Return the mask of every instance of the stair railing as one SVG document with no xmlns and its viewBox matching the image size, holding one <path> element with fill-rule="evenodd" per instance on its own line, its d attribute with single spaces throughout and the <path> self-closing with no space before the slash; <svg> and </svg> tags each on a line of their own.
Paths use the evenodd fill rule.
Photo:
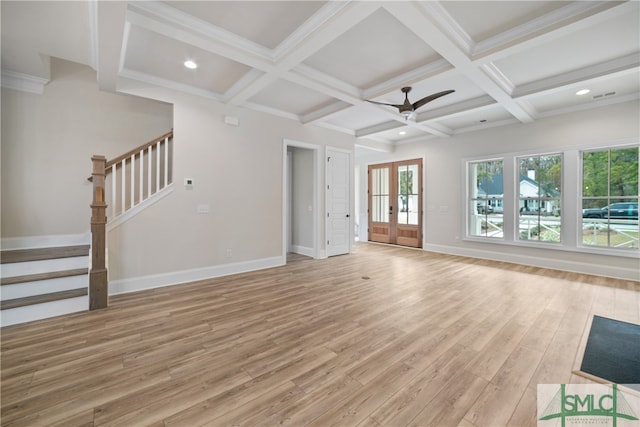
<svg viewBox="0 0 640 427">
<path fill-rule="evenodd" d="M 89 309 L 93 310 L 108 307 L 108 277 L 106 265 L 106 231 L 107 217 L 113 220 L 118 218 L 155 194 L 166 188 L 172 181 L 172 157 L 173 129 L 164 134 L 109 161 L 103 156 L 95 154 L 92 158 L 93 167 L 92 176 L 88 179 L 93 182 L 93 200 L 91 204 L 91 232 L 92 236 L 91 255 L 91 268 L 89 274 Z M 106 177 L 110 174 L 109 183 Z M 107 200 L 111 202 L 109 207 Z"/>
</svg>

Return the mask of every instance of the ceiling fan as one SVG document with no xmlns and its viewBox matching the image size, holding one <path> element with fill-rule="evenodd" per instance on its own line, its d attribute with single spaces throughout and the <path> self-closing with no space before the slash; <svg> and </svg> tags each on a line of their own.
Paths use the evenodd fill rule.
<svg viewBox="0 0 640 427">
<path fill-rule="evenodd" d="M 405 100 L 403 104 L 392 104 L 368 100 L 366 101 L 375 104 L 397 107 L 399 111 L 402 116 L 407 120 L 412 114 L 416 110 L 422 106 L 438 98 L 454 92 L 456 90 L 448 90 L 432 94 L 423 98 L 419 100 L 414 103 L 409 102 L 408 98 L 408 94 L 412 88 L 410 87 L 404 87 L 400 90 L 405 94 Z"/>
</svg>

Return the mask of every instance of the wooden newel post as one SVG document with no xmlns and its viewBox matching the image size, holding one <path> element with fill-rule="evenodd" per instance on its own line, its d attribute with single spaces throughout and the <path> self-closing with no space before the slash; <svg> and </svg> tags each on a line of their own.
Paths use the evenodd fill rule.
<svg viewBox="0 0 640 427">
<path fill-rule="evenodd" d="M 91 232 L 92 236 L 91 255 L 91 269 L 89 273 L 89 309 L 92 310 L 104 308 L 108 307 L 108 282 L 106 264 L 106 215 L 105 190 L 106 158 L 103 156 L 92 156 L 93 169 L 92 171 L 93 193 L 93 200 L 91 204 Z"/>
</svg>

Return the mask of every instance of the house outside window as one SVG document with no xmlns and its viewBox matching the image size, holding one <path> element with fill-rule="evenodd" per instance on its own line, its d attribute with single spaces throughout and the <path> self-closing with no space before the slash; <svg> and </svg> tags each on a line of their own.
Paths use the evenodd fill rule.
<svg viewBox="0 0 640 427">
<path fill-rule="evenodd" d="M 517 158 L 517 162 L 519 174 L 518 185 L 519 198 L 518 203 L 518 239 L 522 241 L 540 241 L 557 243 L 561 242 L 561 192 L 562 170 L 562 156 L 558 154 L 550 155 L 530 156 Z"/>
<path fill-rule="evenodd" d="M 581 241 L 583 246 L 592 247 L 638 250 L 638 243 L 639 229 L 638 225 L 639 177 L 639 146 L 587 151 L 582 152 L 582 214 Z"/>
<path fill-rule="evenodd" d="M 504 239 L 503 224 L 503 201 L 504 195 L 503 172 L 503 159 L 473 162 L 468 163 L 469 189 L 469 201 L 468 205 L 469 213 L 468 236 Z"/>
</svg>

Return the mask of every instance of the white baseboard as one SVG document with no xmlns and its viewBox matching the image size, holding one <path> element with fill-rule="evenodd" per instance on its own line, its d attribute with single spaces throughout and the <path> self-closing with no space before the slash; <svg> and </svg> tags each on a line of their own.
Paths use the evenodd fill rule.
<svg viewBox="0 0 640 427">
<path fill-rule="evenodd" d="M 538 267 L 580 273 L 621 279 L 639 281 L 639 272 L 637 268 L 630 268 L 612 267 L 600 264 L 595 264 L 572 261 L 545 258 L 484 250 L 461 248 L 441 245 L 425 244 L 423 250 L 428 251 L 474 258 L 508 262 Z"/>
<path fill-rule="evenodd" d="M 21 237 L 1 238 L 0 245 L 3 250 L 11 250 L 28 249 L 63 246 L 70 246 L 90 244 L 91 240 L 91 235 L 89 231 L 81 234 L 57 235 L 33 236 Z"/>
<path fill-rule="evenodd" d="M 281 256 L 277 257 L 265 258 L 256 260 L 219 265 L 196 269 L 179 271 L 161 274 L 109 281 L 109 295 L 114 295 L 168 286 L 224 276 L 276 267 L 287 264 Z"/>
<path fill-rule="evenodd" d="M 292 245 L 291 248 L 291 252 L 294 253 L 310 257 L 314 257 L 314 252 L 313 248 L 305 247 L 297 245 Z"/>
</svg>

